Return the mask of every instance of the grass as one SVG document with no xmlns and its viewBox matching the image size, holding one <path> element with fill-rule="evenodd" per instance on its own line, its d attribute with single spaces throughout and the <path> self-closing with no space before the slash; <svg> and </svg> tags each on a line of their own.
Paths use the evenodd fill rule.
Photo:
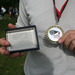
<svg viewBox="0 0 75 75">
<path fill-rule="evenodd" d="M 27 53 L 27 51 L 23 57 L 11 58 L 8 57 L 0 54 L 0 75 L 24 75 L 24 71 L 23 66 L 24 68 L 24 63 Z M 6 37 L 5 36 L 5 29 L 9 28 L 8 27 L 8 24 L 11 23 L 15 25 L 17 19 L 11 18 L 13 19 L 9 19 L 8 15 L 5 15 L 6 19 L 7 20 L 0 20 L 0 38 Z"/>
</svg>

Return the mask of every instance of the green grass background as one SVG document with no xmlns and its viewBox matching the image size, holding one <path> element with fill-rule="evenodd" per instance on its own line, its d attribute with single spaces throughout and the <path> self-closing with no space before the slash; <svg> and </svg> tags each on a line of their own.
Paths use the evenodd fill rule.
<svg viewBox="0 0 75 75">
<path fill-rule="evenodd" d="M 24 62 L 27 55 L 27 52 L 25 52 L 25 55 L 23 57 L 11 58 L 8 57 L 0 54 L 0 75 L 25 75 L 24 72 L 24 68 L 23 70 L 24 66 Z M 8 24 L 11 23 L 15 25 L 15 24 L 17 20 L 18 19 L 11 18 L 13 19 L 9 19 L 8 15 L 5 15 L 6 19 L 4 20 L 0 20 L 0 38 L 4 38 L 5 36 L 5 29 L 8 29 Z M 1 47 L 1 46 L 0 45 L 0 47 Z"/>
</svg>

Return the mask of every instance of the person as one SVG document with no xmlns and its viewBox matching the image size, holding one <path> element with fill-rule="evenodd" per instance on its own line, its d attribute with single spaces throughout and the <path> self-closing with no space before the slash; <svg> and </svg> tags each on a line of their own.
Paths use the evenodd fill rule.
<svg viewBox="0 0 75 75">
<path fill-rule="evenodd" d="M 0 20 L 2 20 L 2 10 L 0 8 Z"/>
<path fill-rule="evenodd" d="M 10 20 L 11 12 L 11 7 L 9 7 L 9 9 L 8 14 Z"/>
<path fill-rule="evenodd" d="M 25 61 L 24 69 L 25 75 L 75 75 L 75 54 L 74 50 L 75 46 L 75 20 L 74 22 L 75 18 L 75 0 L 69 0 L 59 20 L 59 24 L 58 24 L 64 31 L 64 32 L 63 36 L 59 38 L 58 43 L 59 44 L 55 44 L 49 43 L 50 46 L 47 45 L 47 47 L 44 43 L 45 41 L 43 42 L 45 35 L 46 32 L 49 27 L 51 27 L 51 26 L 56 24 L 56 19 L 57 21 L 56 16 L 58 16 L 54 13 L 56 13 L 54 6 L 53 0 L 20 0 L 19 16 L 17 22 L 15 26 L 10 23 L 8 26 L 10 28 L 21 27 L 25 26 L 36 25 L 38 34 L 39 42 L 40 46 L 40 50 L 33 51 L 29 51 L 27 57 Z M 11 45 L 10 44 L 9 42 L 4 39 L 6 38 L 1 38 L 0 40 L 0 44 L 3 45 L 3 47 L 0 48 L 0 53 L 4 55 L 6 55 L 10 57 L 16 57 L 23 56 L 24 54 L 24 52 L 20 52 L 19 54 L 19 52 L 11 54 L 10 53 L 8 50 L 6 50 L 4 46 L 7 46 Z M 62 6 L 66 0 L 55 0 L 56 7 L 60 10 Z"/>
<path fill-rule="evenodd" d="M 17 8 L 15 8 L 15 13 L 17 18 L 19 13 Z"/>
<path fill-rule="evenodd" d="M 6 10 L 2 5 L 1 7 L 3 19 L 7 19 L 4 17 Z"/>
<path fill-rule="evenodd" d="M 15 19 L 16 18 L 15 15 L 15 10 L 12 6 L 11 10 L 11 14 L 10 18 L 12 18 L 12 15 Z"/>
</svg>

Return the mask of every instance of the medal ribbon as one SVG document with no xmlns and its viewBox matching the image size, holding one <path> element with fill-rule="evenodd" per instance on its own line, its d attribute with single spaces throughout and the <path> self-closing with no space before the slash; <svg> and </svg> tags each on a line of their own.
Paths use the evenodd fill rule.
<svg viewBox="0 0 75 75">
<path fill-rule="evenodd" d="M 60 18 L 62 13 L 64 10 L 69 0 L 66 0 L 62 7 L 61 8 L 60 12 L 56 7 L 55 4 L 55 0 L 53 0 L 53 2 L 56 12 L 58 18 L 58 22 Z"/>
</svg>

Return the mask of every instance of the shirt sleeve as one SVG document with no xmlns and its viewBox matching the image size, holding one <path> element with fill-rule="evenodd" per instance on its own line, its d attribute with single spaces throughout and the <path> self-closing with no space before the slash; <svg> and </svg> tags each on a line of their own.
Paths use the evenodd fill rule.
<svg viewBox="0 0 75 75">
<path fill-rule="evenodd" d="M 20 27 L 27 26 L 29 25 L 27 15 L 25 7 L 26 2 L 25 4 L 26 1 L 24 0 L 20 0 L 19 5 L 19 15 L 17 20 L 16 27 Z"/>
</svg>

